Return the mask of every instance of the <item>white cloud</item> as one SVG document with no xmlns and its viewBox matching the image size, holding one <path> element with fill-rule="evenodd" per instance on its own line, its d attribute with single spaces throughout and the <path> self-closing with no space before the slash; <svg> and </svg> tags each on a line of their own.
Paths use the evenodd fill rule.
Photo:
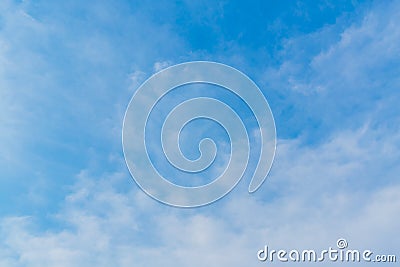
<svg viewBox="0 0 400 267">
<path fill-rule="evenodd" d="M 153 68 L 154 72 L 157 72 L 162 70 L 171 65 L 171 62 L 167 61 L 162 61 L 160 62 L 155 62 Z"/>
<path fill-rule="evenodd" d="M 278 147 L 276 160 L 269 178 L 255 195 L 248 195 L 246 181 L 224 199 L 212 205 L 196 210 L 177 209 L 161 205 L 147 196 L 131 183 L 122 160 L 113 154 L 114 162 L 121 170 L 99 174 L 98 166 L 93 163 L 94 172 L 84 171 L 76 176 L 77 182 L 66 197 L 62 207 L 54 216 L 60 226 L 54 229 L 41 229 L 33 216 L 15 216 L 1 219 L 0 266 L 14 267 L 21 266 L 139 266 L 257 266 L 256 252 L 266 244 L 275 248 L 302 249 L 316 249 L 334 246 L 337 238 L 346 237 L 352 249 L 357 247 L 377 249 L 376 253 L 398 253 L 400 245 L 398 225 L 400 202 L 399 168 L 398 164 L 400 137 L 396 119 L 388 121 L 380 112 L 398 109 L 397 96 L 388 99 L 370 100 L 371 109 L 364 116 L 342 113 L 339 118 L 359 119 L 355 126 L 338 124 L 342 121 L 337 119 L 338 126 L 319 143 L 306 146 L 301 137 L 295 140 L 281 140 Z M 384 82 L 383 76 L 368 76 L 369 67 L 384 65 L 391 60 L 390 53 L 397 53 L 397 46 L 389 46 L 398 39 L 392 22 L 398 7 L 393 3 L 389 11 L 378 6 L 377 13 L 373 12 L 359 26 L 354 25 L 345 30 L 339 41 L 328 50 L 312 57 L 310 80 L 303 81 L 309 85 L 302 89 L 307 90 L 315 85 L 321 85 L 319 94 L 324 94 L 312 108 L 324 107 L 313 113 L 328 113 L 352 104 L 357 94 L 332 109 L 324 106 L 330 99 L 337 100 L 337 96 L 345 93 L 350 85 L 352 90 L 359 78 L 371 81 Z M 396 77 L 389 77 L 388 94 L 395 92 Z M 275 74 L 282 80 L 288 77 L 286 72 Z M 293 85 L 302 86 L 302 81 L 294 79 Z M 346 64 L 346 58 L 352 59 L 351 64 Z M 375 116 L 383 120 L 377 124 Z M 388 51 L 382 51 L 388 45 Z M 361 51 L 364 56 L 356 54 Z M 361 40 L 363 45 L 356 44 Z M 370 57 L 377 53 L 378 57 Z"/>
<path fill-rule="evenodd" d="M 119 184 L 125 184 L 126 172 L 108 173 L 96 179 L 87 170 L 79 174 L 79 181 L 66 198 L 64 207 L 57 215 L 59 222 L 67 227 L 58 230 L 36 231 L 33 218 L 11 218 L 3 220 L 2 229 L 5 234 L 3 245 L 4 251 L 13 251 L 3 259 L 13 264 L 7 266 L 77 266 L 108 265 L 129 266 L 151 266 L 159 264 L 166 266 L 230 266 L 257 265 L 256 252 L 265 245 L 276 248 L 297 249 L 321 249 L 334 246 L 337 238 L 346 237 L 351 248 L 371 248 L 377 253 L 395 253 L 400 245 L 399 241 L 390 237 L 400 234 L 396 222 L 400 219 L 397 213 L 400 203 L 400 185 L 392 180 L 391 184 L 375 184 L 374 172 L 369 169 L 378 168 L 381 176 L 393 179 L 399 170 L 390 168 L 384 165 L 396 158 L 398 154 L 387 154 L 387 148 L 396 143 L 399 136 L 386 136 L 381 132 L 362 129 L 356 132 L 345 132 L 326 143 L 312 149 L 301 145 L 295 141 L 280 142 L 276 163 L 271 176 L 256 195 L 248 195 L 245 182 L 227 197 L 211 206 L 190 210 L 173 208 L 157 203 L 134 186 L 127 192 L 118 191 Z M 366 135 L 370 135 L 367 140 L 385 140 L 381 142 L 362 143 Z M 372 181 L 369 187 L 362 186 L 363 180 Z M 268 194 L 265 199 L 258 194 Z"/>
<path fill-rule="evenodd" d="M 400 100 L 399 87 L 399 55 L 400 31 L 396 24 L 398 11 L 400 7 L 398 2 L 394 1 L 383 4 L 378 2 L 360 7 L 355 16 L 339 18 L 337 24 L 327 26 L 316 32 L 287 40 L 281 52 L 282 63 L 277 69 L 272 67 L 265 72 L 262 78 L 265 82 L 265 87 L 274 91 L 276 101 L 273 105 L 273 110 L 277 115 L 278 128 L 285 137 L 290 136 L 306 135 L 313 141 L 337 130 L 359 128 L 368 121 L 374 124 L 387 124 L 392 120 L 397 120 L 398 106 L 392 103 Z M 399 123 L 392 122 L 393 127 Z"/>
</svg>

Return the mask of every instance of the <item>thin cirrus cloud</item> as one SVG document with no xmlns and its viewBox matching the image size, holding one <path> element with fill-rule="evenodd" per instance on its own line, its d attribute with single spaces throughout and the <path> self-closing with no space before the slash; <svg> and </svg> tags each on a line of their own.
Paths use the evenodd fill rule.
<svg viewBox="0 0 400 267">
<path fill-rule="evenodd" d="M 246 48 L 246 31 L 238 42 L 230 42 L 231 56 L 220 50 L 228 47 L 214 45 L 208 50 L 198 44 L 191 47 L 192 36 L 179 31 L 169 18 L 156 20 L 150 5 L 130 6 L 120 2 L 115 5 L 100 3 L 91 7 L 74 3 L 61 8 L 41 3 L 43 10 L 28 3 L 16 4 L 4 1 L 1 5 L 3 16 L 0 34 L 1 68 L 1 138 L 2 180 L 2 205 L 0 235 L 0 266 L 188 266 L 258 266 L 256 252 L 266 244 L 278 249 L 324 249 L 335 244 L 338 237 L 346 237 L 351 248 L 365 248 L 392 255 L 399 250 L 400 242 L 392 237 L 399 235 L 398 225 L 400 204 L 397 161 L 400 155 L 398 71 L 399 32 L 395 22 L 400 5 L 396 2 L 361 5 L 354 12 L 338 18 L 335 23 L 283 38 L 278 64 L 251 64 L 245 58 L 261 41 L 257 39 Z M 196 60 L 201 56 L 217 59 L 249 72 L 267 96 L 275 116 L 279 141 L 275 163 L 265 184 L 253 195 L 247 195 L 247 181 L 243 181 L 228 196 L 212 205 L 196 210 L 176 209 L 162 205 L 145 195 L 131 180 L 120 151 L 120 130 L 124 109 L 132 93 L 129 78 L 138 84 L 153 72 L 164 66 L 184 60 Z M 214 23 L 230 16 L 229 6 L 220 5 L 206 12 L 217 18 Z M 217 24 L 211 27 L 221 43 L 235 35 L 230 31 L 218 30 Z M 118 34 L 105 28 L 113 20 Z M 328 40 L 317 50 L 311 43 L 321 43 L 320 39 Z M 275 21 L 274 30 L 286 28 Z M 118 19 L 108 14 L 113 12 L 121 14 Z M 182 14 L 170 6 L 171 14 Z M 164 46 L 158 50 L 160 41 Z"/>
</svg>

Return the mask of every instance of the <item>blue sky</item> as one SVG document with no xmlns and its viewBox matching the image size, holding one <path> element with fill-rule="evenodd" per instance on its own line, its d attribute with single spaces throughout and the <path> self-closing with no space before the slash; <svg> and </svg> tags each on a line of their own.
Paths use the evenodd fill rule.
<svg viewBox="0 0 400 267">
<path fill-rule="evenodd" d="M 400 246 L 399 234 L 400 186 L 399 182 L 400 134 L 399 108 L 400 94 L 400 30 L 398 20 L 400 5 L 398 1 L 186 1 L 64 1 L 6 1 L 0 4 L 0 266 L 258 266 L 256 252 L 266 244 L 279 248 L 324 248 L 334 245 L 338 237 L 345 237 L 353 248 L 369 248 L 381 253 L 398 253 Z M 212 205 L 197 209 L 178 209 L 160 204 L 143 193 L 131 178 L 124 161 L 121 142 L 122 121 L 126 107 L 138 86 L 154 73 L 170 65 L 192 60 L 211 60 L 230 65 L 246 73 L 260 88 L 268 100 L 275 118 L 278 142 L 275 161 L 267 180 L 255 194 L 247 194 L 248 176 L 226 197 Z M 225 137 L 216 129 L 217 139 Z"/>
</svg>

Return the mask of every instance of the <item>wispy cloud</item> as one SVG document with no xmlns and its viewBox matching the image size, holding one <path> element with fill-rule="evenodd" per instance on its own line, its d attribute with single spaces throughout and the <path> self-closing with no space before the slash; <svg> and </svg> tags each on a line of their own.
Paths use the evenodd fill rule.
<svg viewBox="0 0 400 267">
<path fill-rule="evenodd" d="M 245 51 L 264 48 L 242 44 L 230 43 L 232 57 L 201 49 L 180 36 L 169 20 L 145 15 L 152 10 L 127 4 L 99 4 L 84 6 L 73 2 L 61 6 L 49 3 L 43 10 L 32 5 L 1 2 L 3 16 L 0 34 L 0 73 L 1 182 L 3 203 L 12 203 L 1 216 L 0 266 L 205 266 L 258 266 L 256 251 L 267 244 L 279 248 L 325 248 L 344 235 L 351 246 L 373 249 L 383 253 L 397 253 L 400 244 L 397 240 L 400 203 L 399 171 L 398 160 L 400 151 L 399 106 L 399 31 L 396 23 L 399 3 L 363 5 L 355 12 L 315 32 L 286 38 L 277 64 L 259 64 L 250 68 Z M 246 69 L 259 70 L 253 74 L 268 97 L 277 122 L 279 141 L 276 158 L 270 177 L 255 195 L 248 195 L 245 180 L 228 196 L 215 204 L 194 210 L 176 209 L 158 203 L 140 191 L 129 176 L 121 154 L 120 133 L 124 109 L 135 87 L 153 72 L 169 64 L 186 59 L 198 59 L 199 55 L 241 65 Z M 229 15 L 222 5 L 210 12 L 212 18 L 218 13 L 218 21 Z M 29 191 L 45 199 L 27 203 L 24 194 Z M 25 186 L 22 190 L 12 182 L 15 178 Z M 41 176 L 40 188 L 32 189 Z M 170 6 L 171 15 L 176 7 Z"/>
</svg>

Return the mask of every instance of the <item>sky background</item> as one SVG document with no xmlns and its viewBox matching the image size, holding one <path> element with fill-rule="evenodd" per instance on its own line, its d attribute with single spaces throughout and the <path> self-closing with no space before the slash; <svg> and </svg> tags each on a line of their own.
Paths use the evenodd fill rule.
<svg viewBox="0 0 400 267">
<path fill-rule="evenodd" d="M 400 182 L 400 52 L 399 1 L 77 1 L 17 1 L 5 0 L 0 2 L 0 266 L 261 266 L 269 263 L 258 262 L 256 253 L 266 245 L 274 249 L 325 249 L 336 246 L 337 238 L 346 238 L 351 249 L 370 249 L 379 254 L 396 254 L 400 259 Z M 179 209 L 160 204 L 141 191 L 129 174 L 122 154 L 121 133 L 125 109 L 138 86 L 154 73 L 170 65 L 193 60 L 210 60 L 230 65 L 247 74 L 260 88 L 268 100 L 275 118 L 278 140 L 275 161 L 267 180 L 255 194 L 247 194 L 249 180 L 245 177 L 231 193 L 216 203 L 197 209 Z"/>
</svg>

